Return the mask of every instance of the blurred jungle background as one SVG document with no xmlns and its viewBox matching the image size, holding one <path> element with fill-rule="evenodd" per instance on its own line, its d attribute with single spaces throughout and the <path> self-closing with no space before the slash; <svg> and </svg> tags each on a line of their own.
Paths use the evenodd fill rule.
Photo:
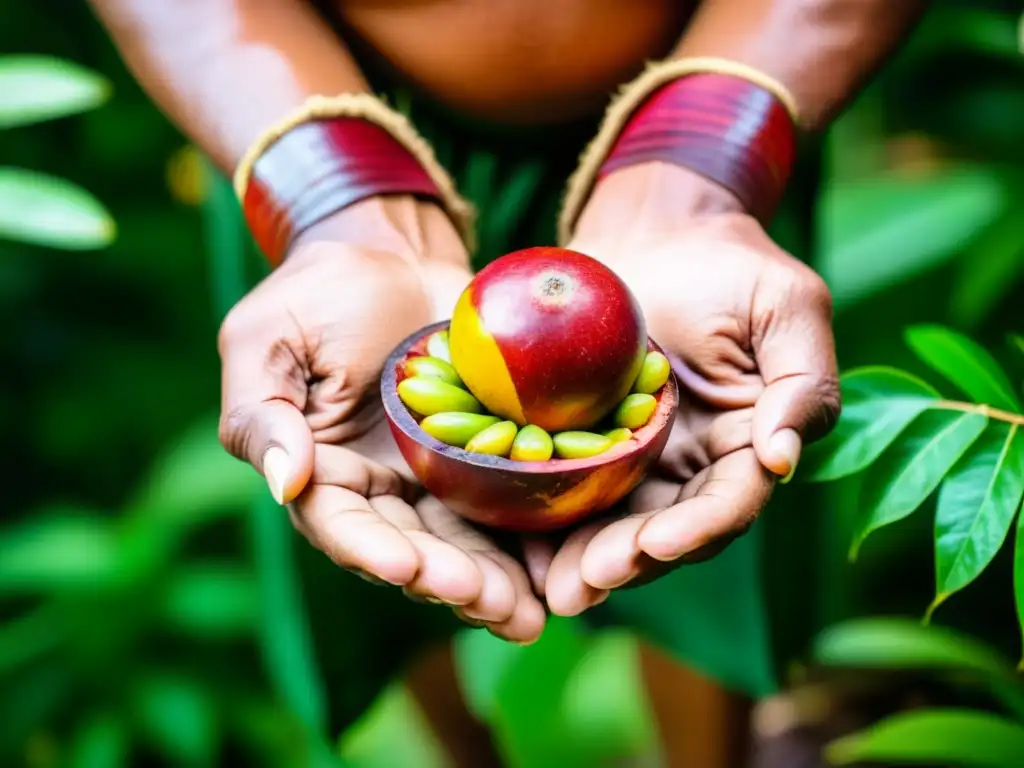
<svg viewBox="0 0 1024 768">
<path fill-rule="evenodd" d="M 422 618 L 437 608 L 407 605 L 354 578 L 319 579 L 323 568 L 301 566 L 300 543 L 253 471 L 225 455 L 216 439 L 219 372 L 214 340 L 220 317 L 238 291 L 237 263 L 258 275 L 259 265 L 223 215 L 235 201 L 135 85 L 85 3 L 39 0 L 0 3 L 0 420 L 4 448 L 0 474 L 0 765 L 96 767 L 138 765 L 443 766 L 453 759 L 404 679 L 403 636 L 429 625 L 441 637 L 448 627 Z M 935 322 L 971 335 L 1005 363 L 1019 392 L 1024 366 L 1005 346 L 1006 333 L 1024 330 L 1024 60 L 1020 47 L 1020 3 L 1009 0 L 939 1 L 905 48 L 829 133 L 819 185 L 814 262 L 834 290 L 842 368 L 882 363 L 920 371 L 901 337 L 905 325 Z M 945 668 L 960 681 L 965 667 L 997 681 L 983 691 L 929 693 L 987 712 L 992 692 L 1020 716 L 1020 690 L 1004 667 L 1021 654 L 1009 555 L 1003 552 L 966 597 L 956 599 L 932 620 L 971 635 L 948 636 L 918 624 L 935 588 L 928 516 L 919 514 L 879 535 L 854 566 L 847 562 L 848 521 L 858 511 L 845 482 L 783 489 L 792 513 L 812 527 L 823 519 L 839 521 L 813 575 L 820 598 L 771 618 L 785 633 L 877 614 L 908 620 L 843 626 L 779 664 L 790 695 L 763 701 L 754 720 L 768 737 L 804 708 L 819 667 L 893 667 L 886 680 L 920 666 Z M 519 649 L 468 629 L 417 669 L 428 692 L 434 668 L 454 664 L 466 700 L 509 766 L 659 765 L 668 728 L 658 727 L 641 671 L 637 635 L 557 620 L 537 645 Z M 634 625 L 650 629 L 687 621 L 653 591 L 647 604 L 635 597 Z M 959 726 L 980 745 L 1016 735 L 939 721 L 920 738 L 929 743 Z M 739 600 L 733 585 L 708 585 L 708 600 Z M 742 658 L 759 638 L 739 638 L 722 652 Z M 328 702 L 345 717 L 327 725 Z M 688 627 L 691 642 L 702 643 L 701 627 Z"/>
</svg>

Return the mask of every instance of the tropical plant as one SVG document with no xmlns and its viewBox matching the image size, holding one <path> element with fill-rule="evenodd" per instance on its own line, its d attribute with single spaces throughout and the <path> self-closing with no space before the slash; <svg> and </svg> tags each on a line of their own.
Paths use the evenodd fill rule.
<svg viewBox="0 0 1024 768">
<path fill-rule="evenodd" d="M 909 347 L 927 365 L 967 395 L 969 401 L 945 398 L 936 388 L 908 372 L 890 367 L 869 367 L 850 370 L 841 379 L 845 409 L 833 434 L 809 450 L 803 476 L 810 481 L 830 481 L 865 472 L 859 501 L 862 511 L 849 555 L 853 560 L 871 532 L 909 516 L 938 490 L 934 527 L 936 591 L 928 616 L 951 595 L 972 583 L 998 554 L 1024 497 L 1024 414 L 1020 398 L 1005 371 L 987 351 L 963 335 L 940 326 L 922 325 L 909 328 L 904 336 Z M 1015 575 L 1018 612 L 1024 622 L 1024 522 L 1018 522 Z M 1018 352 L 1024 351 L 1024 338 L 1009 337 Z"/>
<path fill-rule="evenodd" d="M 227 186 L 206 184 L 183 195 L 178 164 L 168 194 L 163 172 L 185 142 L 137 89 L 83 3 L 0 4 L 0 48 L 45 51 L 87 62 L 116 84 L 118 97 L 96 110 L 112 88 L 90 71 L 47 55 L 0 56 L 0 229 L 0 322 L 20 332 L 0 334 L 0 424 L 17 460 L 0 464 L 5 494 L 0 549 L 0 763 L 35 766 L 206 765 L 233 759 L 240 764 L 304 765 L 338 763 L 327 721 L 328 704 L 378 685 L 381 668 L 397 675 L 367 713 L 341 735 L 340 761 L 357 767 L 445 764 L 428 746 L 430 729 L 402 686 L 387 643 L 375 643 L 340 684 L 326 685 L 320 667 L 351 648 L 312 649 L 324 628 L 344 632 L 379 605 L 377 596 L 354 598 L 355 580 L 333 582 L 328 601 L 317 603 L 295 560 L 297 537 L 249 470 L 222 455 L 209 417 L 181 440 L 181 426 L 216 408 L 216 361 L 211 344 L 218 318 L 251 282 L 258 264 L 235 225 L 238 207 Z M 892 329 L 923 321 L 947 323 L 989 343 L 1020 317 L 1012 297 L 1024 278 L 1020 120 L 1024 106 L 1017 22 L 1019 0 L 938 0 L 909 44 L 830 132 L 820 195 L 816 268 L 828 279 L 836 298 L 836 326 L 843 366 L 892 361 L 899 371 L 852 370 L 844 379 L 847 410 L 834 442 L 874 417 L 881 430 L 907 417 L 896 438 L 846 480 L 780 490 L 788 516 L 830 522 L 858 504 L 850 489 L 891 478 L 912 435 L 934 435 L 959 419 L 955 438 L 981 430 L 923 498 L 947 495 L 948 549 L 938 593 L 960 590 L 1012 526 L 1010 463 L 996 449 L 1017 450 L 1015 411 L 1003 397 L 1020 395 L 986 364 L 988 387 L 959 397 L 923 383 Z M 539 643 L 526 649 L 500 643 L 479 631 L 459 634 L 454 646 L 464 695 L 510 765 L 597 765 L 601 759 L 649 757 L 657 742 L 636 668 L 636 634 L 619 630 L 592 632 L 580 621 L 555 621 Z M 814 581 L 826 584 L 817 604 L 794 595 L 795 609 L 752 626 L 737 622 L 780 568 L 775 561 L 737 577 L 721 559 L 686 570 L 704 574 L 675 593 L 657 583 L 636 591 L 627 611 L 610 600 L 602 620 L 625 623 L 724 670 L 768 669 L 766 634 L 809 616 L 848 614 L 847 585 L 884 580 L 899 596 L 898 610 L 928 602 L 888 571 L 916 554 L 908 548 L 893 558 L 872 545 L 898 528 L 887 526 L 868 541 L 853 577 L 829 571 L 845 564 L 823 546 Z M 800 474 L 844 475 L 855 450 L 830 441 L 807 455 Z M 917 340 L 959 371 L 944 329 L 926 326 Z M 117 213 L 118 242 L 87 259 L 54 251 L 102 246 L 115 234 L 110 216 L 79 184 L 93 190 Z M 707 604 L 738 609 L 717 625 L 692 619 Z M 925 488 L 915 470 L 899 510 Z M 806 230 L 808 206 L 786 226 Z M 983 477 L 1007 477 L 990 494 Z M 874 594 L 857 611 L 877 611 Z M 890 669 L 913 666 L 904 654 Z M 896 413 L 872 399 L 881 392 Z M 967 593 L 983 603 L 984 589 Z"/>
<path fill-rule="evenodd" d="M 115 226 L 108 212 L 92 195 L 77 185 L 60 178 L 20 168 L 0 166 L 0 237 L 49 247 L 73 250 L 97 248 L 109 244 L 115 236 Z M 0 57 L 0 131 L 63 117 L 93 109 L 107 100 L 110 94 L 109 84 L 103 77 L 70 61 L 41 55 L 10 55 Z"/>
<path fill-rule="evenodd" d="M 964 634 L 897 619 L 859 619 L 837 625 L 820 634 L 813 649 L 813 659 L 825 669 L 901 673 L 912 671 L 931 676 L 953 690 L 962 701 L 982 695 L 983 706 L 938 706 L 910 709 L 892 715 L 863 730 L 842 737 L 827 746 L 825 755 L 833 765 L 883 763 L 901 765 L 954 765 L 969 768 L 1018 768 L 1024 756 L 1024 688 L 1011 663 L 995 650 Z"/>
</svg>

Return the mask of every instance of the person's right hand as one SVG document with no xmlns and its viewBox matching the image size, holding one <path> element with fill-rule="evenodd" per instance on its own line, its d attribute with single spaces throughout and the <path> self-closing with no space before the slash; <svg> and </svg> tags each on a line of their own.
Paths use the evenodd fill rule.
<svg viewBox="0 0 1024 768">
<path fill-rule="evenodd" d="M 288 505 L 294 526 L 338 565 L 370 579 L 400 586 L 409 597 L 450 605 L 461 618 L 511 640 L 528 643 L 540 636 L 546 617 L 521 563 L 485 535 L 421 490 L 400 454 L 383 417 L 379 391 L 380 372 L 387 355 L 410 333 L 449 316 L 459 294 L 471 278 L 466 252 L 449 220 L 436 206 L 406 198 L 377 198 L 355 205 L 308 231 L 295 243 L 283 264 L 254 289 L 228 314 L 218 338 L 223 368 L 221 439 L 228 451 L 262 471 L 277 502 Z"/>
</svg>

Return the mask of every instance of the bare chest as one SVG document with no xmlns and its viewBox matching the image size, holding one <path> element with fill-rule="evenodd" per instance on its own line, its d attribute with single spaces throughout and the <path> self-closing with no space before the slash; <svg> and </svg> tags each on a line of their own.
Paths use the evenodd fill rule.
<svg viewBox="0 0 1024 768">
<path fill-rule="evenodd" d="M 676 44 L 692 8 L 678 0 L 329 0 L 329 9 L 354 40 L 393 71 L 447 105 L 478 117 L 513 123 L 543 123 L 567 119 L 600 110 L 616 87 L 639 72 L 646 61 L 666 56 Z"/>
</svg>

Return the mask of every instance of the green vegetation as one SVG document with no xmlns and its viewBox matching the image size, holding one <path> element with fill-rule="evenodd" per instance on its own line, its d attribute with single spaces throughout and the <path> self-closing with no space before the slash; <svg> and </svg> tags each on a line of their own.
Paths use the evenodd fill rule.
<svg viewBox="0 0 1024 768">
<path fill-rule="evenodd" d="M 312 555 L 251 470 L 226 455 L 217 443 L 218 369 L 214 341 L 218 320 L 262 268 L 233 213 L 234 197 L 138 91 L 84 5 L 48 2 L 0 4 L 0 51 L 0 88 L 0 423 L 5 439 L 0 565 L 0 764 L 100 768 L 134 765 L 442 766 L 445 755 L 401 681 L 410 634 L 440 637 L 451 628 L 434 611 L 342 574 Z M 786 522 L 781 535 L 760 524 L 736 548 L 785 534 L 786 559 L 765 559 L 759 572 L 738 572 L 728 554 L 688 572 L 683 593 L 655 584 L 611 600 L 594 615 L 629 624 L 663 644 L 698 652 L 701 668 L 771 691 L 792 663 L 808 658 L 825 669 L 932 670 L 947 683 L 954 705 L 906 712 L 832 743 L 828 755 L 837 764 L 883 759 L 1010 768 L 1024 747 L 1024 691 L 1008 659 L 1021 656 L 1019 611 L 1024 616 L 1024 523 L 1014 525 L 1024 488 L 1024 341 L 1019 299 L 1024 282 L 1024 143 L 1024 61 L 1019 48 L 1019 2 L 938 2 L 914 37 L 828 135 L 822 179 L 818 199 L 816 266 L 834 290 L 846 409 L 835 434 L 807 453 L 795 482 L 780 489 L 767 515 Z M 657 737 L 637 667 L 637 633 L 556 620 L 539 643 L 526 649 L 465 629 L 456 638 L 456 660 L 465 696 L 511 766 L 584 766 L 657 752 Z M 764 588 L 778 598 L 773 614 L 751 625 L 738 618 Z M 779 593 L 782 576 L 810 559 L 806 594 Z M 709 606 L 726 608 L 718 624 L 696 620 Z M 882 614 L 911 617 L 906 621 L 855 618 Z M 767 660 L 767 632 L 780 639 Z"/>
</svg>

